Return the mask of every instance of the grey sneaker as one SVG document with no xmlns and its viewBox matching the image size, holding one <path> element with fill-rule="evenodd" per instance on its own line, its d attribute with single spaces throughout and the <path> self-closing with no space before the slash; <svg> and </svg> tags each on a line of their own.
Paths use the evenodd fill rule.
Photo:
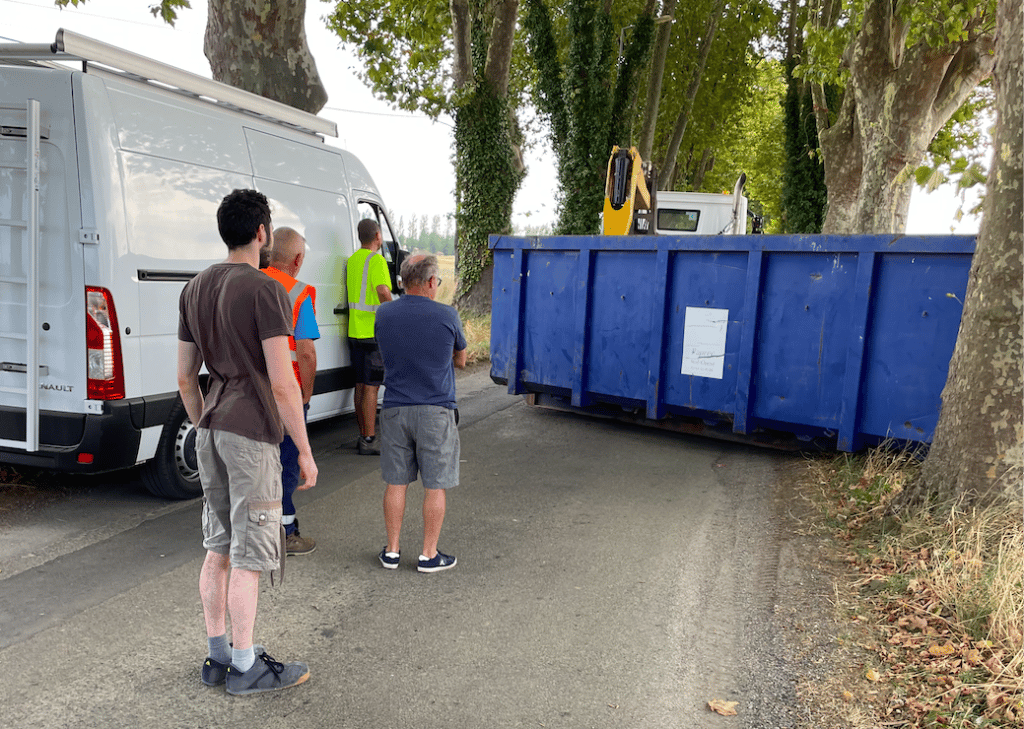
<svg viewBox="0 0 1024 729">
<path fill-rule="evenodd" d="M 231 663 L 222 663 L 207 656 L 202 667 L 201 679 L 204 684 L 208 686 L 215 686 L 224 685 L 228 667 Z M 253 645 L 255 655 L 258 657 L 266 651 L 262 645 Z"/>
<path fill-rule="evenodd" d="M 305 663 L 295 662 L 284 664 L 274 660 L 264 651 L 249 670 L 243 673 L 232 665 L 227 668 L 226 681 L 226 690 L 231 695 L 245 695 L 279 690 L 295 686 L 305 682 L 310 676 L 309 668 Z"/>
<path fill-rule="evenodd" d="M 362 436 L 359 437 L 357 445 L 359 455 L 380 455 L 379 439 L 376 435 L 369 439 L 369 440 Z"/>
</svg>

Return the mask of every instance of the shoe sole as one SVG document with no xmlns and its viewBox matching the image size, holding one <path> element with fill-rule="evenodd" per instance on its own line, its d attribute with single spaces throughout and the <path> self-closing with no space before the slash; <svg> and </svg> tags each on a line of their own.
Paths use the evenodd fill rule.
<svg viewBox="0 0 1024 729">
<path fill-rule="evenodd" d="M 418 571 L 424 573 L 433 573 L 446 570 L 454 567 L 458 563 L 456 558 L 452 563 L 445 565 L 434 567 L 423 567 L 422 565 L 418 565 Z"/>
<path fill-rule="evenodd" d="M 380 559 L 381 566 L 386 569 L 393 570 L 397 569 L 400 565 L 398 563 L 392 564 L 386 562 Z"/>
<path fill-rule="evenodd" d="M 286 551 L 286 556 L 300 556 L 307 555 L 313 553 L 316 549 L 315 545 L 314 547 L 308 550 L 300 551 Z"/>
<path fill-rule="evenodd" d="M 293 683 L 286 685 L 269 688 L 255 688 L 238 691 L 232 691 L 230 688 L 226 689 L 228 694 L 236 696 L 249 695 L 259 693 L 273 692 L 290 688 L 300 685 L 307 681 L 311 674 L 308 670 L 306 673 Z"/>
</svg>

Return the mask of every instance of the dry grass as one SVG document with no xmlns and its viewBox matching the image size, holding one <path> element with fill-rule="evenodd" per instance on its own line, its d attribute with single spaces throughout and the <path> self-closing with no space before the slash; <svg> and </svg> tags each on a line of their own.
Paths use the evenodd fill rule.
<svg viewBox="0 0 1024 729">
<path fill-rule="evenodd" d="M 1024 517 L 1019 503 L 979 510 L 950 505 L 944 510 L 921 510 L 894 518 L 887 507 L 918 471 L 914 454 L 879 447 L 865 456 L 830 456 L 811 461 L 808 479 L 819 487 L 819 508 L 848 565 L 855 569 L 848 611 L 862 624 L 866 621 L 876 640 L 870 641 L 879 677 L 871 679 L 873 689 L 885 688 L 886 699 L 875 706 L 875 725 L 910 727 L 1019 727 L 1024 717 L 1021 686 L 1024 681 L 1024 589 Z"/>
<path fill-rule="evenodd" d="M 489 360 L 490 330 L 490 316 L 484 317 L 463 317 L 463 328 L 468 344 L 467 351 L 467 364 L 472 365 Z M 441 303 L 452 304 L 456 287 L 455 264 L 454 256 L 437 255 L 442 283 L 437 298 Z"/>
</svg>

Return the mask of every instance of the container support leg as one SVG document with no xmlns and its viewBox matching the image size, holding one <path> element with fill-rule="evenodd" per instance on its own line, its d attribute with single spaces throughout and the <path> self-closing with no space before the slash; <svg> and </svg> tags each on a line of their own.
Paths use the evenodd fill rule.
<svg viewBox="0 0 1024 729">
<path fill-rule="evenodd" d="M 876 252 L 860 252 L 858 259 L 854 299 L 851 311 L 851 332 L 848 342 L 842 400 L 843 406 L 837 443 L 838 450 L 852 452 L 859 447 L 858 431 L 860 416 L 860 392 L 863 380 L 864 363 L 868 333 L 868 321 L 876 269 Z"/>
<path fill-rule="evenodd" d="M 574 326 L 574 340 L 577 344 L 574 349 L 573 376 L 571 403 L 573 407 L 587 407 L 590 403 L 590 398 L 587 394 L 591 341 L 590 329 L 588 322 L 593 284 L 593 270 L 595 251 L 588 249 L 580 249 L 577 264 L 577 282 L 574 294 L 575 317 Z"/>
<path fill-rule="evenodd" d="M 754 354 L 761 301 L 761 292 L 764 275 L 764 257 L 762 251 L 751 251 L 748 257 L 746 289 L 742 318 L 741 339 L 738 355 L 738 361 L 733 429 L 735 433 L 746 434 L 749 430 L 749 422 L 753 406 L 754 372 Z"/>
<path fill-rule="evenodd" d="M 648 382 L 647 419 L 660 420 L 665 414 L 663 388 L 666 354 L 663 350 L 663 344 L 666 340 L 665 335 L 666 310 L 669 291 L 669 250 L 659 248 L 656 259 L 654 276 L 655 280 L 654 287 L 655 295 L 653 304 L 650 334 L 650 343 L 648 347 Z"/>
<path fill-rule="evenodd" d="M 526 250 L 522 248 L 515 248 L 512 253 L 512 266 L 513 280 L 511 310 L 512 314 L 511 323 L 512 331 L 510 335 L 511 349 L 508 361 L 509 371 L 506 376 L 509 394 L 516 395 L 525 393 L 526 389 L 522 387 L 522 347 L 524 304 L 523 291 L 527 284 L 528 271 Z"/>
</svg>

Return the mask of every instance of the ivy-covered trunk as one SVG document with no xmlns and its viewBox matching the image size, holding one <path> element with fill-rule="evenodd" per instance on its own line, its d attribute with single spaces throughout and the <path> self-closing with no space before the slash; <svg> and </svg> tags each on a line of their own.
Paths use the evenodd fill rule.
<svg viewBox="0 0 1024 729">
<path fill-rule="evenodd" d="M 513 41 L 519 0 L 450 0 L 454 47 L 456 208 L 456 272 L 458 280 L 454 302 L 460 312 L 470 315 L 489 314 L 491 304 L 493 256 L 489 248 L 489 235 L 510 233 L 512 205 L 525 173 L 519 150 L 516 122 L 507 101 Z"/>
<path fill-rule="evenodd" d="M 621 57 L 616 60 L 615 43 L 617 37 L 610 16 L 611 4 L 606 0 L 601 8 L 596 0 L 571 0 L 560 9 L 566 16 L 568 38 L 564 64 L 561 59 L 550 8 L 544 0 L 525 0 L 523 26 L 538 77 L 535 98 L 539 109 L 550 121 L 552 146 L 558 162 L 559 192 L 559 215 L 555 230 L 560 235 L 584 235 L 598 233 L 605 190 L 605 173 L 612 145 L 628 146 L 628 123 L 636 97 L 636 82 L 650 52 L 654 36 L 654 3 L 647 0 L 636 18 Z"/>
<path fill-rule="evenodd" d="M 456 257 L 458 284 L 455 296 L 455 305 L 461 312 L 472 315 L 490 313 L 492 286 L 493 255 L 489 247 L 489 235 L 511 233 L 511 212 L 514 199 L 523 178 L 523 171 L 515 153 L 512 118 L 505 99 L 498 96 L 486 81 L 479 81 L 465 102 L 458 106 L 455 113 L 456 220 L 457 224 Z"/>
<path fill-rule="evenodd" d="M 1024 385 L 1022 381 L 1022 318 L 1024 314 L 1024 237 L 1021 226 L 1024 204 L 1024 150 L 1022 146 L 1024 65 L 1021 58 L 1022 22 L 1019 1 L 1001 0 L 998 13 L 998 58 L 995 76 L 997 120 L 985 207 L 964 304 L 964 313 L 943 396 L 942 409 L 930 452 L 919 477 L 904 493 L 905 503 L 941 502 L 959 499 L 981 504 L 999 501 L 1019 502 L 1024 469 Z"/>
<path fill-rule="evenodd" d="M 327 100 L 327 94 L 318 74 L 315 62 L 309 49 L 304 29 L 306 1 L 278 2 L 271 0 L 211 0 L 208 7 L 208 21 L 203 49 L 210 63 L 213 79 L 314 114 L 322 109 Z"/>
</svg>

